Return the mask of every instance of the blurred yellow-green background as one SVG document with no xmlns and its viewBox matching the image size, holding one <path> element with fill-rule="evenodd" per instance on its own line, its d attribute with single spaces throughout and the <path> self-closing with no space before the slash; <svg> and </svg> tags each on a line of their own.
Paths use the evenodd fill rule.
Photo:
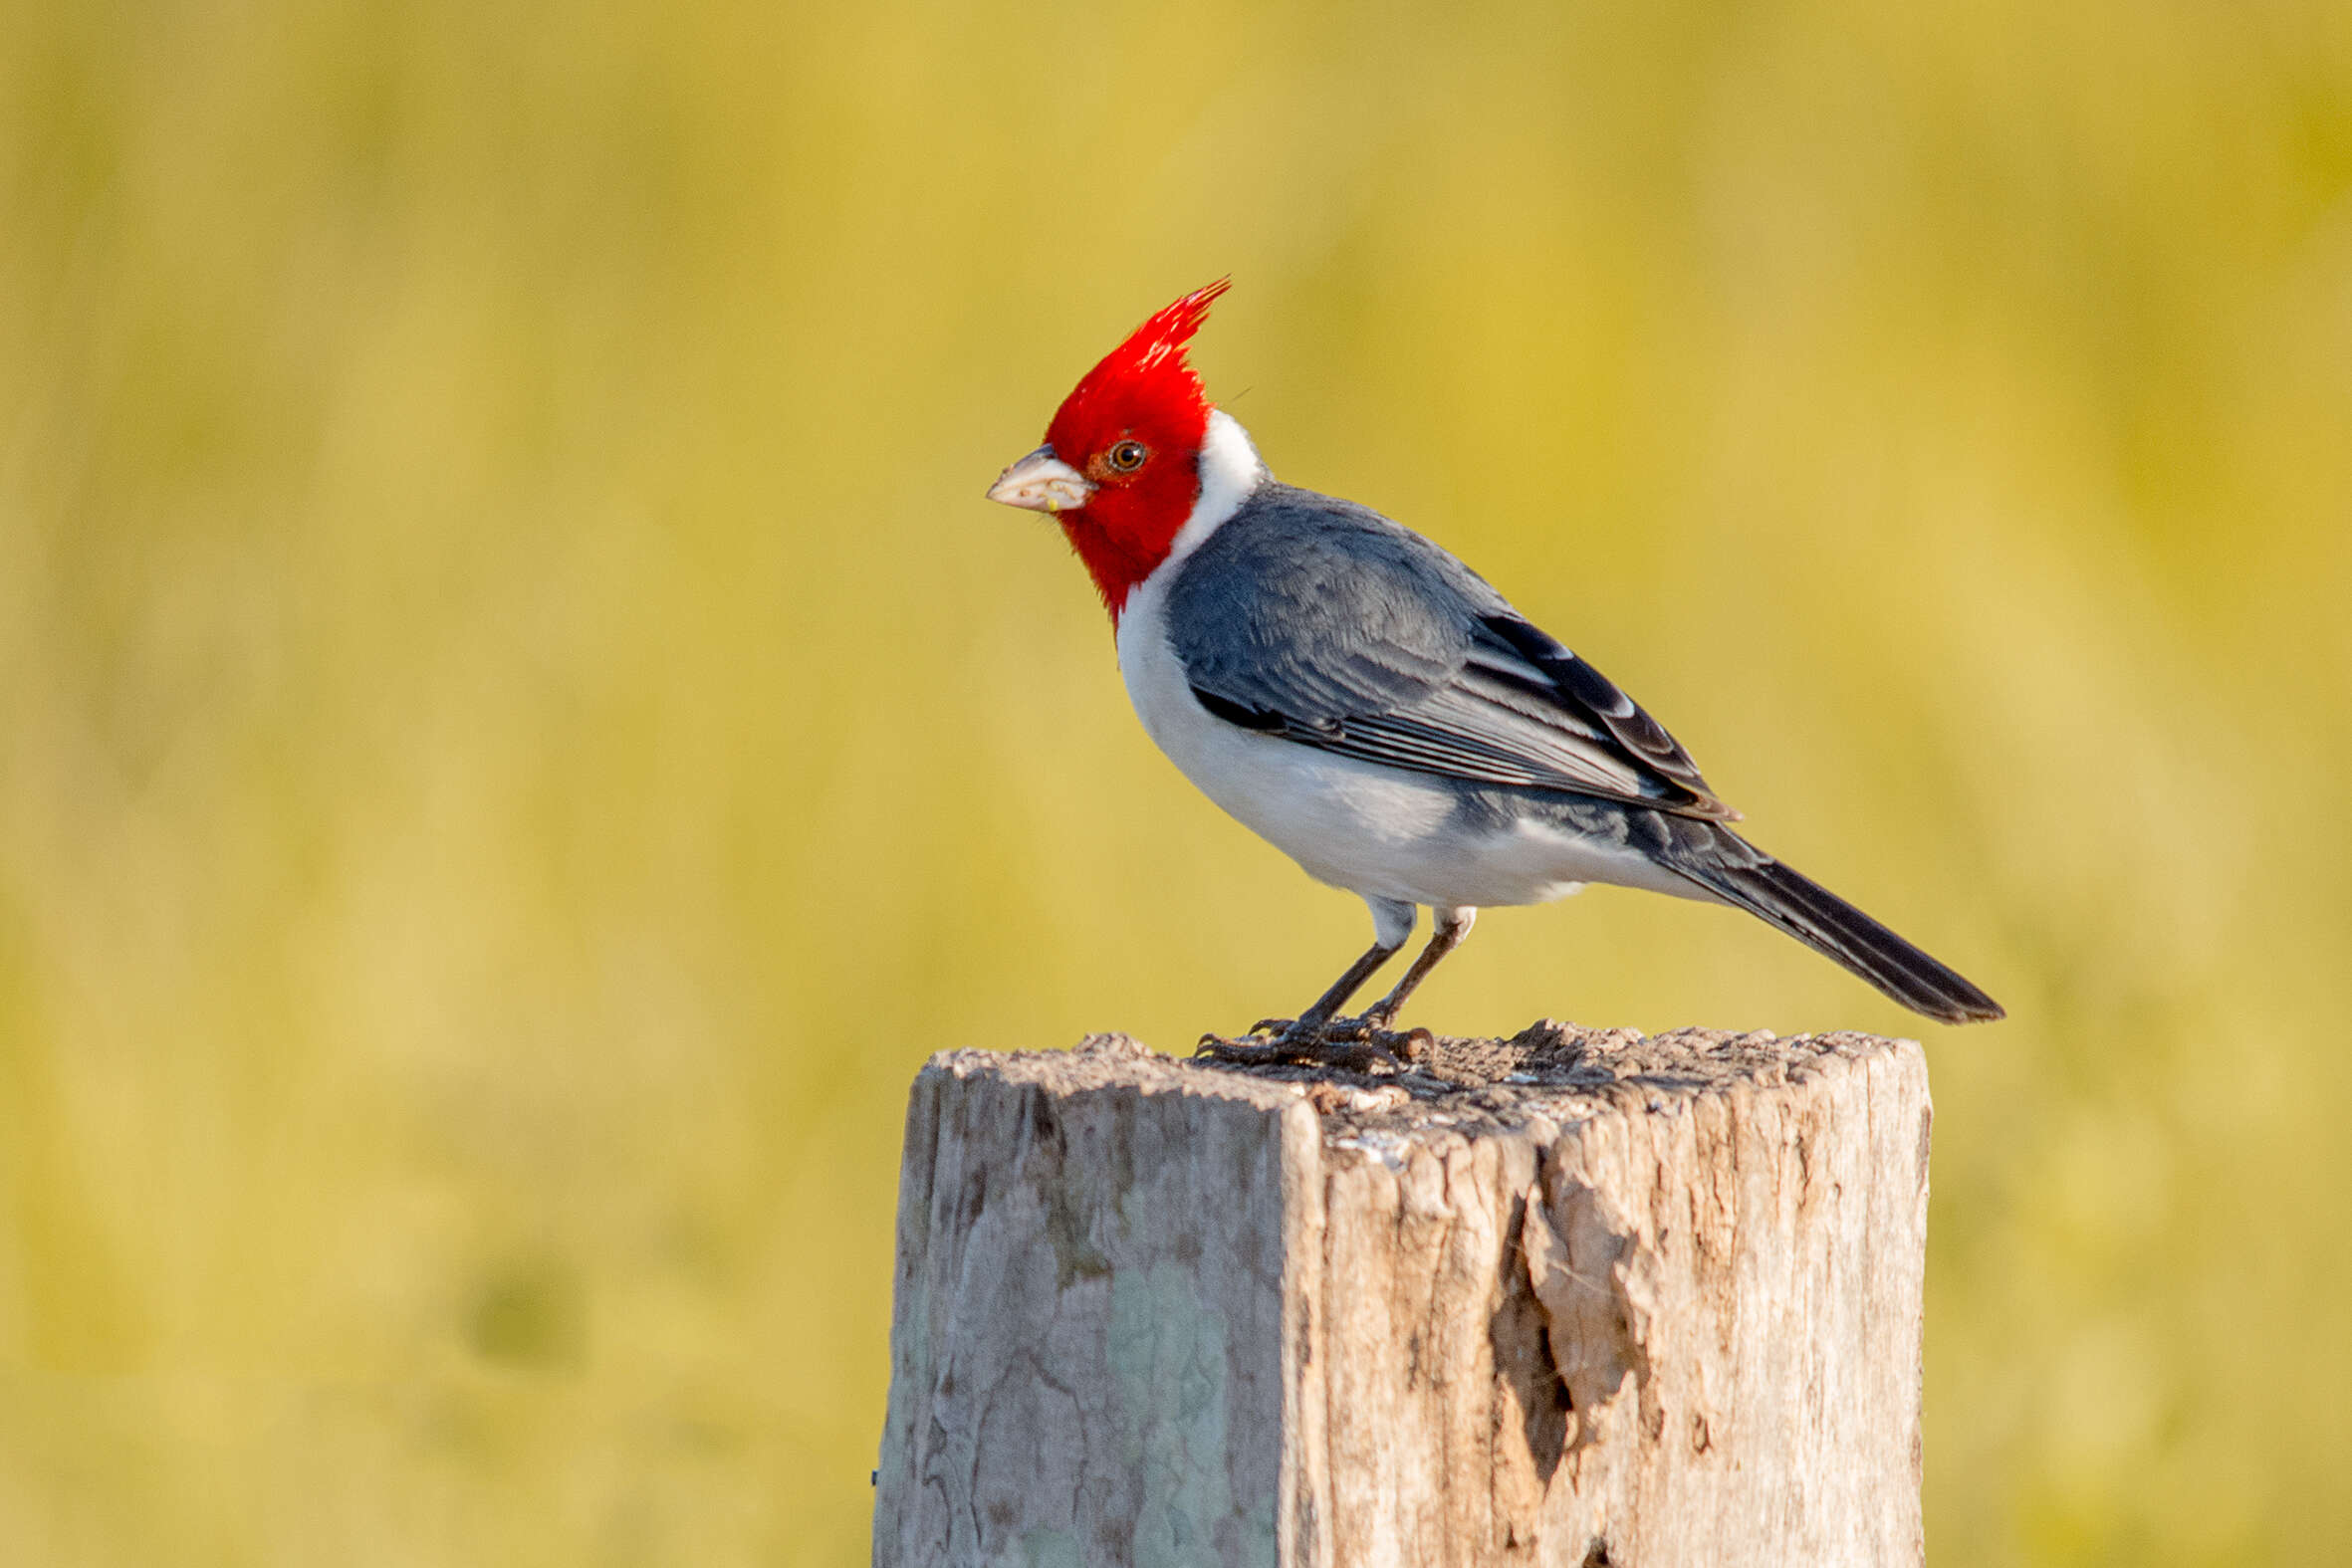
<svg viewBox="0 0 2352 1568">
<path fill-rule="evenodd" d="M 12 1564 L 826 1564 L 862 1561 L 882 1398 L 897 1135 L 909 1074 L 933 1048 L 1053 1046 L 1121 1026 L 1167 1049 L 1306 1000 L 1365 940 L 1365 914 L 1215 813 L 1150 748 L 1127 711 L 1099 606 L 1051 528 L 978 499 L 1093 357 L 1182 289 L 1235 276 L 1195 359 L 1285 478 L 1366 500 L 1442 539 L 1664 717 L 1769 845 L 1985 982 L 2013 1019 L 1927 1034 L 1939 1107 L 1927 1362 L 1930 1550 L 1939 1563 L 2325 1563 L 2352 1554 L 2352 1075 L 2344 1003 L 2352 930 L 2352 9 L 2330 0 L 1875 7 L 1816 0 L 1411 6 L 174 3 L 0 6 L 0 1559 Z M 1532 1019 L 1916 1031 L 1891 1004 L 1755 921 L 1604 889 L 1555 908 L 1495 914 L 1416 1008 L 1460 1032 Z"/>
</svg>

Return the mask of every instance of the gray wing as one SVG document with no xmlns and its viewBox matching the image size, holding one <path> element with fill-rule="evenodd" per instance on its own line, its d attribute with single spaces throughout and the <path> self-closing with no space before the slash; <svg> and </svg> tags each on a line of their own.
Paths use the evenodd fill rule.
<svg viewBox="0 0 2352 1568">
<path fill-rule="evenodd" d="M 1715 796 L 1684 748 L 1603 675 L 1521 616 L 1482 578 L 1434 544 L 1357 505 L 1269 483 L 1180 566 L 1168 604 L 1169 635 L 1195 695 L 1212 714 L 1237 725 L 1342 755 L 1469 782 L 1559 789 L 1724 821 L 1740 815 Z"/>
</svg>

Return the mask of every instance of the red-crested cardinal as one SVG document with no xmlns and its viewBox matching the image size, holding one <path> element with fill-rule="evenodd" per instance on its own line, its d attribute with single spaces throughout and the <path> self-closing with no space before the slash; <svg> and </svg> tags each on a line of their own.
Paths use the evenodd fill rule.
<svg viewBox="0 0 2352 1568">
<path fill-rule="evenodd" d="M 1950 1022 L 2001 1018 L 2004 1009 L 1964 977 L 1729 829 L 1740 814 L 1718 799 L 1683 747 L 1609 680 L 1517 612 L 1493 587 L 1439 546 L 1365 507 L 1275 481 L 1240 423 L 1211 404 L 1184 351 L 1227 283 L 1220 280 L 1157 312 L 1081 379 L 1060 405 L 1040 448 L 1003 471 L 988 499 L 1053 515 L 1095 582 L 1114 622 L 1119 670 L 1149 737 L 1217 804 L 1294 858 L 1311 876 L 1366 900 L 1376 940 L 1295 1021 L 1270 1020 L 1285 1054 L 1380 1037 L 1410 994 L 1469 931 L 1480 907 L 1547 902 L 1599 881 L 1738 906 L 1773 924 L 1919 1012 Z M 1354 1019 L 1339 1018 L 1341 1007 L 1411 936 L 1419 905 L 1432 908 L 1435 935 L 1390 993 Z"/>
</svg>

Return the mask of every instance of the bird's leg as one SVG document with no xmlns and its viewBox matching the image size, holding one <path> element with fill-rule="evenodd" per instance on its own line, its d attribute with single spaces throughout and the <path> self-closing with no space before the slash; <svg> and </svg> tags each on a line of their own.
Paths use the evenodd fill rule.
<svg viewBox="0 0 2352 1568">
<path fill-rule="evenodd" d="M 1435 909 L 1433 937 L 1391 992 L 1355 1018 L 1335 1017 L 1337 1010 L 1377 966 L 1401 947 L 1409 925 L 1392 947 L 1376 946 L 1298 1020 L 1268 1020 L 1259 1027 L 1276 1029 L 1277 1037 L 1264 1046 L 1242 1047 L 1254 1055 L 1211 1051 L 1228 1059 L 1310 1059 L 1335 1065 L 1363 1067 L 1377 1061 L 1395 1062 L 1398 1039 L 1389 1029 L 1402 1005 L 1435 967 L 1465 940 L 1477 917 L 1473 906 Z M 1406 1059 L 1416 1059 L 1410 1042 L 1404 1044 Z"/>
<path fill-rule="evenodd" d="M 1294 1021 L 1265 1020 L 1277 1027 L 1286 1040 L 1304 1043 L 1320 1041 L 1343 1006 L 1375 972 L 1402 948 L 1402 938 L 1393 943 L 1375 942 L 1322 996 Z"/>
<path fill-rule="evenodd" d="M 1367 1034 L 1386 1031 L 1407 999 L 1435 967 L 1465 940 L 1475 922 L 1477 911 L 1471 906 L 1433 910 L 1433 934 L 1429 942 L 1389 994 L 1362 1013 L 1360 1020 Z"/>
<path fill-rule="evenodd" d="M 1333 1046 L 1329 1041 L 1339 1009 L 1381 966 L 1402 949 L 1418 917 L 1415 906 L 1393 901 L 1367 899 L 1375 919 L 1375 942 L 1297 1019 L 1261 1019 L 1251 1033 L 1273 1032 L 1276 1038 L 1263 1042 L 1229 1040 L 1213 1034 L 1202 1036 L 1198 1053 L 1230 1061 L 1294 1060 L 1304 1058 L 1350 1064 L 1367 1053 L 1362 1045 Z M 1338 1020 L 1338 1028 L 1361 1038 L 1364 1030 L 1358 1020 Z"/>
</svg>

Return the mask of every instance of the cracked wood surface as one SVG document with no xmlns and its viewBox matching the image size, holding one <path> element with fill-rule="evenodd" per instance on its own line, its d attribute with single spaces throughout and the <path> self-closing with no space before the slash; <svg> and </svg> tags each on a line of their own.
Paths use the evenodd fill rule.
<svg viewBox="0 0 2352 1568">
<path fill-rule="evenodd" d="M 1393 1075 L 1204 1065 L 1154 1055 L 1122 1036 L 1095 1036 L 1068 1053 L 943 1052 L 921 1069 L 910 1097 L 900 1190 L 889 1405 L 876 1483 L 875 1564 L 1054 1568 L 1257 1564 L 1324 1568 L 1920 1562 L 1920 1346 L 1930 1103 L 1919 1045 L 1847 1032 L 1787 1039 L 1688 1029 L 1654 1037 L 1544 1022 L 1509 1041 L 1438 1040 Z"/>
</svg>

